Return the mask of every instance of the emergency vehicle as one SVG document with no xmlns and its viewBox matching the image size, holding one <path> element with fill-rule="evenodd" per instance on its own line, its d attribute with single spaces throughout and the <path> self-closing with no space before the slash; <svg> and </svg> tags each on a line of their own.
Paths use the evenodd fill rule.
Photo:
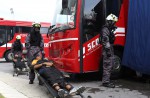
<svg viewBox="0 0 150 98">
<path fill-rule="evenodd" d="M 83 73 L 94 72 L 98 71 L 102 69 L 102 45 L 99 44 L 99 37 L 100 31 L 102 27 L 105 23 L 105 20 L 108 15 L 112 13 L 119 17 L 119 20 L 116 25 L 118 26 L 118 27 L 115 32 L 114 31 L 116 37 L 114 46 L 115 54 L 114 58 L 115 60 L 115 65 L 113 69 L 113 73 L 118 73 L 120 71 L 121 65 L 122 54 L 123 52 L 125 41 L 125 33 L 127 14 L 124 12 L 127 12 L 128 4 L 128 0 L 57 0 L 57 6 L 55 12 L 54 20 L 55 22 L 54 24 L 49 31 L 48 36 L 49 34 L 49 58 L 54 60 L 57 64 L 57 67 L 61 70 L 65 72 L 74 73 Z"/>
<path fill-rule="evenodd" d="M 11 50 L 10 52 L 12 44 L 16 39 L 16 36 L 19 35 L 21 35 L 21 41 L 23 44 L 24 46 L 25 44 L 25 39 L 28 33 L 31 32 L 32 28 L 32 24 L 35 22 L 28 21 L 24 21 L 8 20 L 4 20 L 2 17 L 0 20 L 0 58 L 3 58 L 4 57 L 6 61 L 11 61 L 12 57 L 11 54 Z M 41 32 L 45 43 L 44 44 L 44 49 L 46 53 L 45 55 L 47 58 L 49 53 L 48 46 L 48 41 L 49 41 L 46 34 L 48 32 L 48 28 L 50 25 L 50 23 L 42 22 L 41 23 L 41 27 L 40 32 Z"/>
</svg>

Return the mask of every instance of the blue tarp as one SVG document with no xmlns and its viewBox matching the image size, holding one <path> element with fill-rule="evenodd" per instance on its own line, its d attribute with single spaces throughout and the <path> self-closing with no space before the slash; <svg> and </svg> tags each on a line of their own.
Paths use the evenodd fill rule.
<svg viewBox="0 0 150 98">
<path fill-rule="evenodd" d="M 144 74 L 149 74 L 150 76 L 150 0 L 129 0 L 129 6 L 128 21 L 127 32 L 125 48 L 124 50 L 122 64 L 130 68 L 140 72 Z"/>
</svg>

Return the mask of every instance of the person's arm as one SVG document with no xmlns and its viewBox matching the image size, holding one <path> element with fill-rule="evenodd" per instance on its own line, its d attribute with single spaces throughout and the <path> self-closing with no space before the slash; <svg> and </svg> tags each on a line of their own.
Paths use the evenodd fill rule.
<svg viewBox="0 0 150 98">
<path fill-rule="evenodd" d="M 23 44 L 21 42 L 21 52 L 23 52 Z"/>
<path fill-rule="evenodd" d="M 11 47 L 12 59 L 13 61 L 17 61 L 16 60 L 14 57 L 14 42 Z"/>
<path fill-rule="evenodd" d="M 42 63 L 45 64 L 47 66 L 53 66 L 53 63 L 51 62 L 44 62 L 46 63 Z"/>
<path fill-rule="evenodd" d="M 42 52 L 44 49 L 44 41 L 42 36 L 41 34 L 41 37 L 40 48 Z"/>
<path fill-rule="evenodd" d="M 25 45 L 26 49 L 29 49 L 30 47 L 30 34 L 28 34 L 25 41 Z"/>
<path fill-rule="evenodd" d="M 35 68 L 33 69 L 41 68 L 39 67 L 43 66 L 43 63 L 39 64 L 31 65 Z"/>
<path fill-rule="evenodd" d="M 34 67 L 36 69 L 42 66 L 41 64 L 43 63 L 39 64 L 37 64 L 38 60 L 34 59 L 36 60 L 33 60 L 31 64 L 33 69 Z"/>
<path fill-rule="evenodd" d="M 102 34 L 102 44 L 104 48 L 110 48 L 109 37 L 109 30 L 105 27 L 104 29 L 103 27 Z"/>
<path fill-rule="evenodd" d="M 14 50 L 14 42 L 11 47 L 11 51 L 13 54 Z"/>
<path fill-rule="evenodd" d="M 110 33 L 108 29 L 106 28 L 102 30 L 102 44 L 105 49 L 106 52 L 108 57 L 112 56 L 111 55 L 110 52 L 111 54 L 111 46 L 109 40 L 109 33 Z"/>
</svg>

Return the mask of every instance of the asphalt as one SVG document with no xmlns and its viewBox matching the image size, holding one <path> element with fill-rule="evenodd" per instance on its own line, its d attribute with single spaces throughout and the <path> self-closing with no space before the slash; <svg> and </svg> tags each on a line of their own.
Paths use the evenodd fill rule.
<svg viewBox="0 0 150 98">
<path fill-rule="evenodd" d="M 27 73 L 22 73 L 22 74 L 18 76 L 14 76 L 13 78 L 13 74 L 8 73 L 4 72 L 0 72 L 0 93 L 6 98 L 50 98 L 50 94 L 49 96 L 47 90 L 44 86 L 39 86 L 38 83 L 37 79 L 35 79 L 34 84 L 30 85 L 28 84 L 29 80 L 27 75 L 25 74 Z M 4 59 L 0 59 L 0 62 L 2 62 L 2 64 L 6 64 L 4 63 L 5 61 Z M 13 73 L 12 71 L 11 73 Z"/>
<path fill-rule="evenodd" d="M 15 89 L 11 87 L 5 83 L 1 81 L 0 82 L 0 91 L 4 97 L 5 96 L 7 98 L 18 98 L 16 97 L 21 98 L 29 98 L 23 94 Z"/>
<path fill-rule="evenodd" d="M 35 79 L 35 83 L 31 85 L 28 84 L 29 80 L 28 79 L 18 78 L 20 76 L 16 77 L 18 76 L 13 77 L 13 76 L 7 73 L 0 72 L 0 93 L 6 98 L 48 98 L 48 96 L 46 92 L 47 92 L 45 87 L 45 90 L 46 91 L 41 91 L 44 90 L 44 87 L 43 86 L 39 86 L 36 80 Z"/>
<path fill-rule="evenodd" d="M 3 63 L 5 62 L 4 59 L 0 60 L 0 69 L 0 93 L 6 98 L 52 98 L 50 94 L 49 94 L 47 90 L 44 86 L 40 86 L 39 87 L 37 78 L 35 79 L 34 84 L 30 85 L 29 82 L 28 76 L 24 73 L 18 76 L 13 77 L 13 70 L 12 63 Z M 123 80 L 119 80 L 118 82 L 120 83 L 116 83 L 116 88 L 106 88 L 101 86 L 101 81 L 92 81 L 88 80 L 88 82 L 86 79 L 83 81 L 78 80 L 77 82 L 71 81 L 70 81 L 73 86 L 77 87 L 81 86 L 81 85 L 86 87 L 86 91 L 82 94 L 86 97 L 84 98 L 91 98 L 87 96 L 92 96 L 92 98 L 149 98 L 150 94 L 149 89 L 150 91 L 150 87 L 149 83 L 141 83 L 131 82 Z M 72 97 L 75 98 L 81 98 L 78 96 L 76 97 Z M 137 87 L 139 88 L 136 88 Z M 142 89 L 139 89 L 140 88 Z"/>
<path fill-rule="evenodd" d="M 27 72 L 23 73 L 20 73 L 19 76 L 13 76 L 13 70 L 12 63 L 6 63 L 4 59 L 0 59 L 0 63 L 1 67 L 0 68 L 3 69 L 4 67 L 4 71 L 0 71 L 0 93 L 6 98 L 52 98 L 52 97 L 45 86 L 41 86 L 37 83 L 39 83 L 37 77 L 35 78 L 34 83 L 35 84 L 29 84 L 29 79 L 27 78 L 29 78 L 26 73 Z M 80 84 L 75 84 L 76 87 L 80 86 L 78 85 Z M 6 67 L 10 66 L 8 67 L 11 67 L 7 69 Z M 77 97 L 72 97 L 75 98 Z M 79 98 L 78 96 L 77 98 Z"/>
<path fill-rule="evenodd" d="M 0 93 L 6 98 L 28 98 L 28 97 L 20 92 L 18 91 L 20 90 L 17 90 L 9 85 L 2 80 L 6 80 L 6 76 L 8 79 L 7 81 L 10 81 L 11 80 L 10 75 L 2 72 L 0 72 Z M 14 80 L 14 83 L 12 80 L 11 83 L 15 84 L 19 84 Z M 0 59 L 1 62 L 4 62 L 4 59 Z"/>
</svg>

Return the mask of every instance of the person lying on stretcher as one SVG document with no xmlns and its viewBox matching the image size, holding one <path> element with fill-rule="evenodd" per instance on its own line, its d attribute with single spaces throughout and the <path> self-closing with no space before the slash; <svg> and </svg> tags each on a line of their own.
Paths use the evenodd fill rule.
<svg viewBox="0 0 150 98">
<path fill-rule="evenodd" d="M 32 62 L 32 67 L 37 70 L 40 75 L 49 82 L 51 86 L 57 91 L 59 96 L 62 97 L 68 96 L 69 95 L 73 95 L 71 96 L 78 94 L 83 93 L 85 89 L 85 87 L 79 87 L 76 89 L 69 83 L 66 81 L 62 73 L 55 67 L 54 62 L 53 60 L 46 60 L 42 59 L 42 55 L 43 54 L 40 53 L 36 54 L 35 58 Z"/>
</svg>

